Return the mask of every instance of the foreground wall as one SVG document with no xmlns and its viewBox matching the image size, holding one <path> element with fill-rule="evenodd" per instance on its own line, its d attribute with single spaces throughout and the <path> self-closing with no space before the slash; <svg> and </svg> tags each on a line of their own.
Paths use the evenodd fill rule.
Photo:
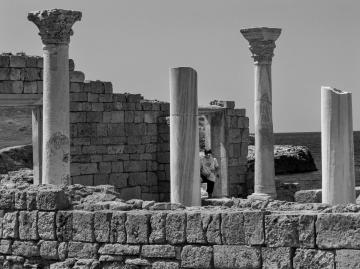
<svg viewBox="0 0 360 269">
<path fill-rule="evenodd" d="M 68 195 L 60 188 L 43 187 L 36 189 L 30 188 L 24 191 L 2 190 L 0 198 L 1 217 L 0 264 L 7 268 L 17 265 L 27 268 L 46 268 L 52 263 L 54 268 L 209 268 L 336 268 L 357 268 L 360 264 L 360 213 L 320 213 L 324 211 L 331 212 L 327 206 L 312 204 L 298 206 L 277 201 L 271 202 L 265 208 L 259 204 L 245 200 L 228 200 L 222 207 L 186 208 L 178 204 L 158 203 L 135 200 L 126 203 L 119 201 L 98 202 L 90 209 L 98 211 L 72 210 Z M 278 211 L 282 206 L 282 210 L 311 208 L 307 211 Z"/>
<path fill-rule="evenodd" d="M 150 200 L 168 201 L 170 189 L 169 152 L 169 126 L 166 118 L 169 114 L 169 103 L 145 100 L 140 94 L 114 93 L 111 82 L 93 81 L 86 81 L 83 73 L 79 71 L 74 71 L 74 62 L 70 59 L 69 64 L 70 69 L 71 151 L 71 176 L 73 184 L 94 185 L 109 184 L 114 185 L 123 197 Z M 230 185 L 226 188 L 231 196 L 240 196 L 244 194 L 247 149 L 248 131 L 248 119 L 245 115 L 245 110 L 232 107 L 222 107 L 216 106 L 223 116 L 223 124 L 226 128 L 223 146 L 227 154 L 228 162 L 224 164 Z M 42 94 L 43 61 L 41 57 L 19 55 L 1 54 L 0 59 L 0 94 Z M 225 157 L 219 154 L 218 159 Z"/>
</svg>

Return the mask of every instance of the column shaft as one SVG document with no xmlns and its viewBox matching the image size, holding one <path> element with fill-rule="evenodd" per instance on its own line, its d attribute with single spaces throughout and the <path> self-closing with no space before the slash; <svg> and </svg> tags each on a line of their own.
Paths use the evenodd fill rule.
<svg viewBox="0 0 360 269">
<path fill-rule="evenodd" d="M 69 46 L 66 44 L 50 44 L 43 47 L 44 55 L 44 69 L 43 110 L 43 176 L 45 184 L 57 184 L 55 185 L 70 183 L 70 128 L 69 105 L 70 101 L 69 94 L 69 77 L 68 54 Z"/>
<path fill-rule="evenodd" d="M 255 64 L 255 177 L 254 188 L 255 194 L 264 194 L 269 195 L 274 198 L 276 194 L 274 176 L 275 176 L 274 161 L 274 138 L 273 133 L 272 110 L 271 62 L 264 64 Z"/>
<path fill-rule="evenodd" d="M 32 109 L 32 134 L 33 156 L 33 166 L 34 184 L 37 185 L 41 185 L 42 183 L 42 134 L 43 136 L 42 129 L 43 124 L 42 115 L 42 108 L 41 106 L 37 106 L 33 108 Z"/>
<path fill-rule="evenodd" d="M 183 67 L 171 69 L 170 74 L 170 166 L 171 188 L 171 202 L 183 204 L 187 206 L 197 206 L 201 204 L 200 183 L 199 143 L 198 116 L 197 81 L 197 76 L 196 71 L 191 68 Z"/>
<path fill-rule="evenodd" d="M 354 159 L 353 131 L 352 114 L 352 100 L 351 93 L 349 93 L 327 87 L 322 87 L 321 92 L 321 130 L 322 152 L 322 202 L 327 203 L 332 205 L 344 203 L 355 203 L 355 182 Z"/>
</svg>

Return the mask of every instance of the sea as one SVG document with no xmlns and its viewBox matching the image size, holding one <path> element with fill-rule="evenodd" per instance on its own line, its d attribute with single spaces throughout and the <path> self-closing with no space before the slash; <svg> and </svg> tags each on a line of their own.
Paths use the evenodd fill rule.
<svg viewBox="0 0 360 269">
<path fill-rule="evenodd" d="M 297 174 L 277 175 L 276 179 L 286 183 L 298 182 L 302 183 L 300 187 L 302 189 L 314 189 L 321 188 L 321 132 L 296 132 L 290 133 L 274 133 L 275 144 L 280 145 L 299 145 L 308 147 L 314 159 L 318 171 Z M 356 185 L 359 186 L 360 184 L 360 131 L 354 131 L 354 155 L 355 171 Z"/>
</svg>

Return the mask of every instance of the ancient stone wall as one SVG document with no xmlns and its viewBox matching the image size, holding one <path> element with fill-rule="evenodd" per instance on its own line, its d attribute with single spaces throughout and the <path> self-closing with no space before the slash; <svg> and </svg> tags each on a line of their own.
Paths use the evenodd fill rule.
<svg viewBox="0 0 360 269">
<path fill-rule="evenodd" d="M 360 251 L 359 236 L 360 215 L 356 213 L 335 213 L 333 208 L 320 204 L 299 204 L 276 201 L 253 202 L 241 199 L 221 201 L 216 205 L 216 201 L 206 208 L 196 207 L 186 208 L 178 204 L 158 203 L 136 200 L 123 202 L 119 199 L 99 202 L 99 198 L 90 206 L 88 197 L 84 199 L 86 206 L 76 205 L 73 200 L 79 193 L 87 191 L 77 186 L 64 188 L 44 186 L 36 188 L 29 187 L 22 190 L 2 189 L 0 197 L 1 222 L 0 237 L 0 265 L 9 268 L 16 265 L 26 268 L 47 268 L 51 263 L 53 268 L 229 268 L 336 268 L 356 268 L 360 262 L 359 257 Z M 113 195 L 103 193 L 102 199 L 106 200 Z M 354 205 L 355 212 L 360 208 Z"/>
<path fill-rule="evenodd" d="M 69 60 L 70 78 L 71 168 L 72 184 L 96 185 L 109 184 L 114 185 L 124 197 L 152 200 L 168 201 L 170 188 L 169 153 L 169 125 L 167 121 L 169 114 L 169 103 L 145 100 L 140 94 L 114 93 L 111 82 L 95 81 L 85 81 L 85 75 L 79 71 L 74 71 L 74 62 Z M 215 155 L 219 160 L 226 158 L 227 161 L 222 163 L 222 168 L 229 180 L 227 188 L 230 195 L 237 196 L 244 194 L 248 133 L 248 119 L 245 115 L 245 110 L 226 106 L 218 102 L 216 107 L 222 116 L 225 136 L 223 142 L 218 144 L 226 150 L 218 151 Z M 1 54 L 0 59 L 0 94 L 41 94 L 43 85 L 42 76 L 43 59 L 35 56 Z"/>
</svg>

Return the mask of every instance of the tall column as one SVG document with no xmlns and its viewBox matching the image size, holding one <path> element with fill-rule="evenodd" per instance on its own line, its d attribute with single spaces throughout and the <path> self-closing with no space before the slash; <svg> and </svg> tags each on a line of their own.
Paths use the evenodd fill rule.
<svg viewBox="0 0 360 269">
<path fill-rule="evenodd" d="M 275 177 L 274 158 L 274 142 L 273 133 L 272 110 L 272 94 L 271 71 L 271 66 L 275 42 L 281 33 L 281 29 L 273 28 L 262 28 L 241 29 L 241 33 L 249 42 L 249 46 L 255 65 L 255 180 L 254 193 L 248 198 L 261 199 L 276 198 L 276 193 L 274 175 Z"/>
<path fill-rule="evenodd" d="M 198 116 L 197 79 L 197 74 L 194 69 L 187 67 L 181 67 L 177 68 L 172 68 L 170 72 L 170 167 L 171 189 L 171 202 L 176 203 L 180 203 L 186 206 L 197 206 L 201 204 L 200 183 L 199 143 Z"/>
<path fill-rule="evenodd" d="M 34 185 L 41 185 L 42 183 L 42 128 L 43 124 L 42 115 L 42 108 L 41 106 L 37 106 L 32 108 L 32 134 L 33 156 L 33 169 Z"/>
<path fill-rule="evenodd" d="M 321 131 L 322 153 L 322 202 L 333 205 L 344 203 L 355 203 L 355 182 L 354 159 L 353 131 L 352 112 L 352 97 L 350 93 L 328 87 L 321 87 Z"/>
<path fill-rule="evenodd" d="M 69 71 L 68 58 L 70 37 L 73 33 L 71 28 L 75 22 L 81 19 L 81 12 L 56 9 L 33 12 L 28 14 L 28 19 L 34 23 L 39 29 L 39 33 L 43 43 L 43 53 L 44 57 L 43 80 L 44 85 L 43 90 L 43 158 L 42 172 L 43 184 L 53 184 L 57 185 L 70 183 L 70 114 L 69 105 L 70 101 L 69 94 Z"/>
</svg>

